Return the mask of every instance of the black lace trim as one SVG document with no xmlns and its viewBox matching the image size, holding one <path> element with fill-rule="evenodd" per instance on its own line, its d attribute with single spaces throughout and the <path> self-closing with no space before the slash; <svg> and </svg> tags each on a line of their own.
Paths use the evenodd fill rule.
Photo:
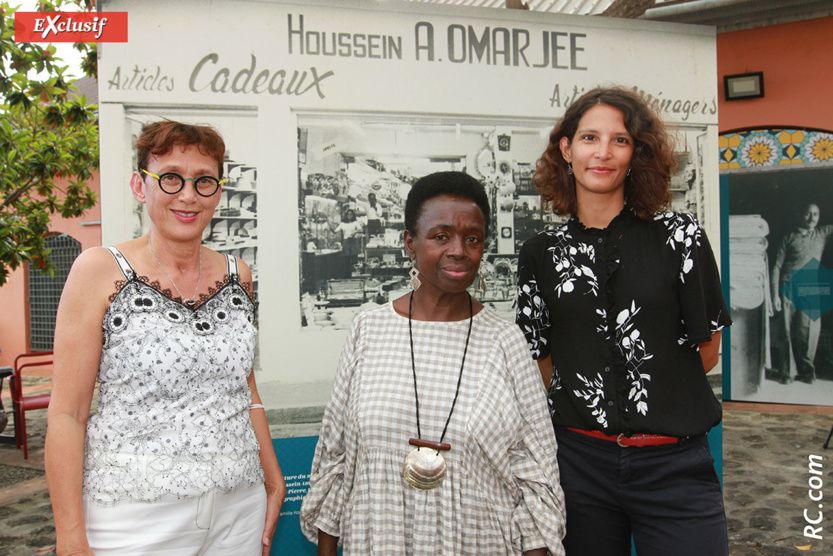
<svg viewBox="0 0 833 556">
<path fill-rule="evenodd" d="M 115 290 L 109 297 L 109 302 L 112 303 L 123 289 L 132 281 L 139 281 L 152 288 L 165 297 L 173 301 L 183 304 L 184 299 L 178 295 L 175 296 L 169 288 L 162 288 L 161 283 L 157 280 L 152 281 L 146 276 L 139 276 L 134 273 L 132 278 L 117 280 L 115 283 Z M 238 278 L 232 279 L 227 273 L 222 280 L 215 281 L 215 285 L 208 288 L 208 293 L 200 293 L 199 298 L 193 308 L 195 309 L 205 303 L 231 282 L 237 283 L 248 295 L 250 299 L 254 302 L 253 286 L 251 282 L 240 282 Z"/>
</svg>

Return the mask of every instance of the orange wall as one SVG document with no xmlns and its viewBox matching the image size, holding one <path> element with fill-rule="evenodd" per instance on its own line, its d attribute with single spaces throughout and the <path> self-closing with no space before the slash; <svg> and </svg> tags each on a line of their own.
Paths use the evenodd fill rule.
<svg viewBox="0 0 833 556">
<path fill-rule="evenodd" d="M 11 274 L 6 284 L 0 287 L 0 344 L 0 366 L 11 366 L 16 355 L 28 350 L 27 289 L 27 276 L 25 268 L 19 268 Z M 50 230 L 55 233 L 66 233 L 81 243 L 82 250 L 101 245 L 101 224 L 84 226 L 80 223 L 101 220 L 100 204 L 97 205 L 80 217 L 71 219 L 53 218 Z M 94 173 L 89 185 L 95 192 L 100 194 L 100 179 L 98 173 Z"/>
<path fill-rule="evenodd" d="M 719 91 L 719 129 L 721 133 L 750 127 L 769 128 L 815 128 L 829 131 L 833 130 L 833 104 L 830 100 L 830 93 L 833 89 L 833 64 L 830 59 L 829 47 L 833 31 L 833 17 L 812 20 L 717 35 L 717 60 Z M 764 98 L 725 102 L 723 86 L 723 75 L 753 72 L 764 72 Z"/>
</svg>

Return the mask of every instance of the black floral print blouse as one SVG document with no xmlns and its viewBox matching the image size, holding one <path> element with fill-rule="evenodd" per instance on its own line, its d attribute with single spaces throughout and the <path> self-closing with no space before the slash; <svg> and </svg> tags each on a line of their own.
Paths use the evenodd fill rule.
<svg viewBox="0 0 833 556">
<path fill-rule="evenodd" d="M 640 220 L 627 205 L 605 230 L 584 227 L 575 217 L 551 231 L 544 231 L 525 243 L 519 255 L 519 291 L 517 319 L 535 359 L 553 355 L 553 378 L 549 388 L 550 410 L 554 425 L 619 434 L 649 433 L 684 437 L 705 433 L 721 420 L 721 408 L 708 383 L 697 346 L 731 322 L 722 293 L 718 269 L 705 232 L 692 215 L 662 211 L 649 220 Z"/>
</svg>

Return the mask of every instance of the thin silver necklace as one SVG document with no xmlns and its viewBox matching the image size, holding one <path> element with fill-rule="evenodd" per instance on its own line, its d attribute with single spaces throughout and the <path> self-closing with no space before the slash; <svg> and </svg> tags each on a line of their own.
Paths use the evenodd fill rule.
<svg viewBox="0 0 833 556">
<path fill-rule="evenodd" d="M 185 305 L 189 307 L 194 307 L 196 304 L 195 298 L 201 281 L 201 247 L 199 251 L 199 260 L 198 267 L 199 269 L 198 280 L 191 298 L 185 298 L 185 297 L 180 290 L 157 256 L 152 246 L 150 239 L 150 233 L 148 233 L 148 244 L 153 257 L 157 263 L 176 290 Z"/>
</svg>

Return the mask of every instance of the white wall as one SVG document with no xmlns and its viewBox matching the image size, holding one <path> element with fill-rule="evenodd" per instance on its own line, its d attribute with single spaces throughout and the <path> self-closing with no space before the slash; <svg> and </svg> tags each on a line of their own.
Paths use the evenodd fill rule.
<svg viewBox="0 0 833 556">
<path fill-rule="evenodd" d="M 215 123 L 228 140 L 233 156 L 249 159 L 258 170 L 258 262 L 260 313 L 260 385 L 270 408 L 325 404 L 345 331 L 303 331 L 300 326 L 299 277 L 297 121 L 306 114 L 390 114 L 400 122 L 412 117 L 485 121 L 550 128 L 576 95 L 599 84 L 637 86 L 642 92 L 666 103 L 668 121 L 706 130 L 703 174 L 707 226 L 713 245 L 719 245 L 717 214 L 717 102 L 715 33 L 713 28 L 595 17 L 563 16 L 514 10 L 476 9 L 403 2 L 302 2 L 225 0 L 160 3 L 129 0 L 99 2 L 101 11 L 128 11 L 129 42 L 99 45 L 99 81 L 101 106 L 103 242 L 114 243 L 136 235 L 134 209 L 127 186 L 133 157 L 130 133 L 138 119 L 160 116 Z M 475 37 L 489 36 L 506 54 L 483 60 L 458 47 L 471 30 Z M 316 41 L 334 39 L 342 41 L 341 55 L 316 55 Z M 550 47 L 554 36 L 557 49 L 555 68 Z M 532 134 L 525 139 L 527 150 L 538 140 Z M 427 60 L 429 46 L 433 46 L 433 61 Z M 402 46 L 399 53 L 391 52 L 390 45 Z M 433 43 L 426 37 L 433 28 Z M 246 121 L 236 125 L 236 115 Z"/>
</svg>

